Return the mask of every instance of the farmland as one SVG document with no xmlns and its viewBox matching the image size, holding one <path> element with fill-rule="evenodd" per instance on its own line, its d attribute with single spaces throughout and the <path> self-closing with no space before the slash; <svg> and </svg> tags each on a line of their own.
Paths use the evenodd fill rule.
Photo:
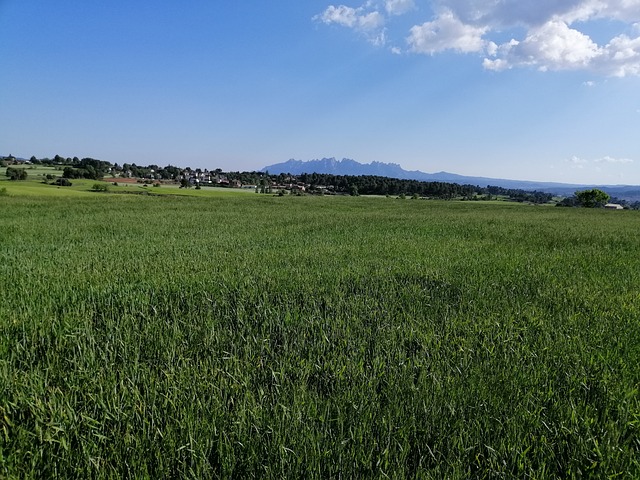
<svg viewBox="0 0 640 480">
<path fill-rule="evenodd" d="M 185 196 L 116 195 L 87 192 L 87 186 L 21 195 L 5 180 L 9 195 L 0 196 L 0 478 L 141 478 L 606 478 L 639 476 L 640 380 L 640 217 L 636 212 L 538 207 L 501 203 L 449 202 L 358 197 L 304 197 L 192 192 Z"/>
</svg>

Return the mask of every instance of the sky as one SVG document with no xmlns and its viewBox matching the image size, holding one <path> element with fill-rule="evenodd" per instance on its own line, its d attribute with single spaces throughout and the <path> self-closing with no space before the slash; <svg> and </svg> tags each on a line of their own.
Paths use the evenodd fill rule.
<svg viewBox="0 0 640 480">
<path fill-rule="evenodd" d="M 640 0 L 346 0 L 342 3 L 322 0 L 172 0 L 0 0 L 0 154 L 22 157 L 90 157 L 117 163 L 171 165 L 230 170 L 254 170 L 291 159 L 348 158 L 364 163 L 376 162 L 399 163 L 404 169 L 523 180 L 640 185 Z"/>
</svg>

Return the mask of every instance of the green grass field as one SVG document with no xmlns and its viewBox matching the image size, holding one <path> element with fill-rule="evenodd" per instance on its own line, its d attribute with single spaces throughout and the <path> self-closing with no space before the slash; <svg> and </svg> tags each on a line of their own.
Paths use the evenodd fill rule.
<svg viewBox="0 0 640 480">
<path fill-rule="evenodd" d="M 72 195 L 22 195 L 4 180 L 9 195 L 0 196 L 0 478 L 637 478 L 640 474 L 640 320 L 640 216 L 637 212 L 550 208 L 515 205 L 369 198 L 222 195 L 202 189 L 198 196 L 148 196 L 100 194 L 78 190 Z"/>
<path fill-rule="evenodd" d="M 182 189 L 177 183 L 164 183 L 154 188 L 150 179 L 148 184 L 91 180 L 87 179 L 72 179 L 70 188 L 50 184 L 55 180 L 47 179 L 45 175 L 52 175 L 56 178 L 62 177 L 62 171 L 54 167 L 40 166 L 18 166 L 17 168 L 25 168 L 28 175 L 27 181 L 11 181 L 5 176 L 6 168 L 0 168 L 0 191 L 5 188 L 4 195 L 11 196 L 54 196 L 59 197 L 80 196 L 101 194 L 101 192 L 96 192 L 91 188 L 96 184 L 106 184 L 110 194 L 137 194 L 160 195 L 173 195 L 199 197 L 204 197 L 224 195 L 245 195 L 249 193 L 255 193 L 253 189 L 248 189 L 205 187 L 199 190 L 194 188 Z"/>
</svg>

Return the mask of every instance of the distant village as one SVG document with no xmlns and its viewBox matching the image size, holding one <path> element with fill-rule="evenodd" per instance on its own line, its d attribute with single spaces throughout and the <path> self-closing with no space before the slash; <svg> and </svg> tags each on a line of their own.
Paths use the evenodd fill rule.
<svg viewBox="0 0 640 480">
<path fill-rule="evenodd" d="M 294 175 L 286 173 L 272 174 L 265 172 L 224 172 L 219 168 L 214 170 L 167 165 L 163 167 L 156 165 L 139 166 L 134 163 L 113 164 L 92 158 L 64 157 L 57 155 L 53 158 L 37 158 L 23 159 L 10 156 L 0 157 L 0 166 L 10 167 L 12 172 L 23 170 L 20 180 L 27 179 L 29 168 L 35 168 L 39 165 L 50 166 L 60 171 L 62 179 L 92 179 L 115 183 L 139 183 L 159 186 L 163 184 L 177 184 L 182 188 L 194 188 L 213 187 L 247 189 L 263 194 L 294 195 L 372 195 L 393 196 L 398 198 L 459 200 L 474 201 L 500 200 L 534 204 L 553 204 L 566 207 L 587 206 L 597 206 L 614 209 L 640 209 L 640 201 L 632 202 L 617 198 L 612 198 L 607 194 L 596 189 L 577 193 L 590 194 L 601 193 L 607 197 L 585 203 L 579 196 L 557 197 L 548 192 L 511 189 L 495 186 L 462 185 L 448 182 L 410 180 L 371 175 L 345 175 L 306 173 Z"/>
<path fill-rule="evenodd" d="M 313 185 L 301 181 L 295 176 L 282 174 L 272 176 L 265 172 L 224 172 L 220 169 L 211 170 L 207 169 L 174 166 L 170 165 L 163 167 L 156 165 L 141 166 L 127 163 L 121 165 L 91 158 L 65 157 L 57 155 L 53 158 L 45 158 L 39 159 L 33 156 L 29 159 L 18 158 L 11 155 L 0 158 L 0 166 L 27 167 L 41 165 L 50 166 L 62 171 L 62 177 L 70 179 L 83 178 L 115 182 L 152 184 L 175 183 L 179 184 L 184 188 L 218 187 L 252 189 L 259 193 L 277 193 L 284 190 L 290 193 L 300 193 L 309 191 L 331 193 L 335 190 L 335 186 Z"/>
</svg>

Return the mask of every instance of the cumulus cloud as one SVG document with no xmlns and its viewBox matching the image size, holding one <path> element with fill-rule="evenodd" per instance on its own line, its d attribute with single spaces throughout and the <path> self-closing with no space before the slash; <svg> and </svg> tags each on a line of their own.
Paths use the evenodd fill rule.
<svg viewBox="0 0 640 480">
<path fill-rule="evenodd" d="M 385 20 L 384 16 L 377 10 L 367 11 L 368 4 L 358 8 L 354 8 L 343 5 L 336 6 L 332 5 L 326 8 L 324 12 L 314 17 L 314 20 L 319 21 L 325 24 L 336 24 L 345 27 L 351 28 L 361 33 L 372 43 L 377 45 L 384 44 L 386 40 L 384 28 Z"/>
<path fill-rule="evenodd" d="M 354 8 L 342 5 L 336 7 L 331 5 L 321 15 L 314 17 L 324 23 L 329 24 L 333 23 L 344 26 L 368 31 L 378 28 L 384 24 L 384 19 L 379 12 L 376 11 L 365 13 L 362 8 Z"/>
<path fill-rule="evenodd" d="M 431 55 L 448 50 L 482 55 L 484 68 L 497 71 L 518 67 L 535 68 L 542 71 L 583 70 L 599 75 L 619 77 L 640 76 L 640 0 L 427 0 L 432 16 L 421 19 L 417 17 L 421 11 L 414 0 L 368 0 L 359 7 L 331 6 L 315 18 L 327 24 L 341 25 L 363 33 L 373 43 L 386 44 L 387 27 L 391 28 L 395 17 L 402 14 L 416 17 L 414 26 L 404 36 L 410 52 Z M 609 25 L 620 29 L 611 38 L 599 44 L 588 35 L 589 27 L 596 20 L 609 20 Z M 513 32 L 511 41 L 494 43 L 507 32 Z"/>
<path fill-rule="evenodd" d="M 487 29 L 484 27 L 477 27 L 463 24 L 452 12 L 448 11 L 438 16 L 436 20 L 412 27 L 407 41 L 411 50 L 418 53 L 423 53 L 432 54 L 450 49 L 462 52 L 481 52 L 485 50 L 487 43 L 482 37 Z"/>
<path fill-rule="evenodd" d="M 621 35 L 612 39 L 602 50 L 602 54 L 593 64 L 593 68 L 609 76 L 623 77 L 628 76 L 640 76 L 640 37 L 630 38 L 625 35 Z"/>
<path fill-rule="evenodd" d="M 565 70 L 584 69 L 597 57 L 603 54 L 601 49 L 586 35 L 570 27 L 562 21 L 553 20 L 531 30 L 523 41 L 514 40 L 502 46 L 498 51 L 502 58 L 494 61 L 486 59 L 484 67 L 495 70 L 499 70 L 516 65 L 523 65 L 534 66 L 543 71 L 550 70 Z"/>
</svg>

